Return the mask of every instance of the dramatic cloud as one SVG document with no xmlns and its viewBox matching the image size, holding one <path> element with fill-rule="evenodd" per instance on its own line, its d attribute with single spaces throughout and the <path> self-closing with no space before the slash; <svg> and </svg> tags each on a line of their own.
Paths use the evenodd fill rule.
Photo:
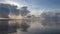
<svg viewBox="0 0 60 34">
<path fill-rule="evenodd" d="M 0 14 L 1 16 L 0 17 L 10 17 L 8 15 L 12 16 L 16 15 L 17 17 L 19 15 L 24 16 L 28 14 L 29 13 L 31 12 L 28 10 L 27 11 L 27 7 L 22 7 L 18 9 L 17 10 L 18 6 L 17 5 L 13 5 L 9 4 L 0 3 Z"/>
<path fill-rule="evenodd" d="M 23 7 L 21 8 L 19 13 L 23 16 L 27 15 L 27 14 L 31 12 L 28 10 L 27 11 L 27 7 Z"/>
<path fill-rule="evenodd" d="M 45 12 L 41 14 L 42 18 L 44 18 L 44 20 L 42 20 L 42 22 L 43 24 L 52 26 L 53 25 L 59 25 L 60 23 L 60 18 L 59 20 L 60 16 L 60 11 L 59 13 L 60 10 L 55 10 L 51 11 Z"/>
<path fill-rule="evenodd" d="M 4 17 L 5 18 L 10 16 L 8 16 L 11 11 L 13 15 L 14 13 L 15 15 L 19 14 L 17 7 L 17 6 L 12 5 L 8 4 L 6 4 L 0 3 L 0 17 Z"/>
</svg>

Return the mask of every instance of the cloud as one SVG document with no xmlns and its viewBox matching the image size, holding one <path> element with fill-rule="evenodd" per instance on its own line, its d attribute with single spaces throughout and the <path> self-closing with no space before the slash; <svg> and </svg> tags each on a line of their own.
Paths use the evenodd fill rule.
<svg viewBox="0 0 60 34">
<path fill-rule="evenodd" d="M 21 7 L 20 12 L 21 15 L 24 16 L 28 14 L 29 13 L 31 12 L 27 9 L 26 5 L 25 7 Z"/>
<path fill-rule="evenodd" d="M 58 24 L 60 20 L 59 19 L 60 15 L 59 17 L 60 10 L 52 10 L 51 12 L 51 10 L 47 12 L 44 12 L 40 15 L 45 19 L 41 22 L 44 23 L 46 25 L 58 25 Z"/>
<path fill-rule="evenodd" d="M 0 17 L 10 17 L 8 16 L 10 12 L 14 12 L 13 14 L 17 15 L 18 11 L 17 6 L 12 5 L 8 4 L 6 4 L 0 3 Z M 14 10 L 15 10 L 16 11 L 14 11 Z"/>
<path fill-rule="evenodd" d="M 27 7 L 28 6 L 21 6 L 14 2 L 11 3 L 7 2 L 6 3 L 2 2 L 1 4 L 0 2 L 0 6 L 1 8 L 0 9 L 2 9 L 0 12 L 4 9 L 5 10 L 6 8 L 6 11 L 9 10 L 8 13 L 9 11 L 10 16 L 13 15 L 20 15 L 24 16 L 28 14 L 29 12 L 30 14 L 30 12 Z M 7 12 L 6 13 L 8 16 Z M 2 6 L 2 4 L 3 4 L 3 5 Z M 4 6 L 4 7 L 3 8 L 3 6 Z M 19 6 L 20 6 L 20 7 L 19 8 Z M 3 12 L 4 12 L 4 11 L 3 10 Z"/>
<path fill-rule="evenodd" d="M 13 5 L 17 5 L 18 9 L 19 8 L 23 6 L 14 1 L 0 1 L 0 3 L 10 4 Z"/>
</svg>

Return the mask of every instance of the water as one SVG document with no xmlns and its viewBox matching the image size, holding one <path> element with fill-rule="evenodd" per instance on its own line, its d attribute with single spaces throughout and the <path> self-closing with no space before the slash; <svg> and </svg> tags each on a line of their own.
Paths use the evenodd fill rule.
<svg viewBox="0 0 60 34">
<path fill-rule="evenodd" d="M 59 27 L 55 27 L 55 28 L 51 26 L 51 27 L 50 26 L 49 27 L 48 26 L 44 26 L 40 23 L 40 21 L 33 21 L 33 20 L 10 20 L 10 21 L 2 21 L 2 22 L 0 21 L 0 23 L 2 23 L 4 25 L 5 24 L 5 27 L 4 28 L 2 27 L 4 30 L 3 30 L 3 32 L 0 31 L 0 34 L 60 34 L 60 28 Z M 26 28 L 27 31 L 21 30 L 21 23 L 27 23 L 29 27 L 28 28 Z M 8 26 L 6 27 L 6 26 Z M 4 29 L 4 28 L 6 28 Z M 5 30 L 6 29 L 6 30 Z"/>
</svg>

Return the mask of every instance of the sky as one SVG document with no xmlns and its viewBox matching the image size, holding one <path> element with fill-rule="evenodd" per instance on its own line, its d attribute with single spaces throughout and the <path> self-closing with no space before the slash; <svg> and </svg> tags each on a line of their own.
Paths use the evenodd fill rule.
<svg viewBox="0 0 60 34">
<path fill-rule="evenodd" d="M 5 2 L 10 1 L 12 2 L 10 3 L 14 2 L 20 5 L 21 6 L 27 6 L 33 15 L 34 14 L 40 14 L 38 13 L 42 11 L 43 13 L 44 10 L 53 9 L 51 10 L 56 9 L 60 9 L 60 0 L 0 0 L 1 1 L 7 1 Z"/>
</svg>

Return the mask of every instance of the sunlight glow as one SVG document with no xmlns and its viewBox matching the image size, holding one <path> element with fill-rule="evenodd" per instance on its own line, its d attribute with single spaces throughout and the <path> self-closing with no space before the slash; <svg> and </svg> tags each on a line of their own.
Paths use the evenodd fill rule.
<svg viewBox="0 0 60 34">
<path fill-rule="evenodd" d="M 18 2 L 10 1 L 6 1 L 4 2 L 5 1 L 1 2 L 0 3 L 9 4 L 17 6 L 17 10 L 18 9 L 21 7 L 22 7 L 24 6 L 17 3 Z"/>
</svg>

